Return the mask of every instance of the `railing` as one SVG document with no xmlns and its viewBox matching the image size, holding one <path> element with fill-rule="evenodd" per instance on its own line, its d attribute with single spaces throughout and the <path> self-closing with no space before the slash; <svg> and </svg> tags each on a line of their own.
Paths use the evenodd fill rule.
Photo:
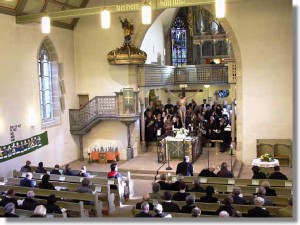
<svg viewBox="0 0 300 225">
<path fill-rule="evenodd" d="M 139 92 L 133 92 L 134 101 L 133 105 L 129 107 L 125 107 L 123 103 L 123 97 L 122 92 L 117 92 L 115 96 L 97 96 L 90 100 L 87 104 L 83 106 L 79 109 L 70 109 L 69 112 L 70 127 L 71 133 L 86 133 L 90 128 L 98 123 L 103 120 L 118 120 L 124 122 L 130 122 L 134 121 L 138 118 L 138 114 L 137 93 Z"/>
<path fill-rule="evenodd" d="M 191 65 L 183 67 L 164 66 L 154 65 L 142 65 L 137 67 L 138 81 L 138 87 L 161 86 L 186 83 L 189 84 L 210 84 L 231 83 L 235 83 L 236 77 L 236 71 L 234 62 L 229 64 L 215 64 L 195 65 Z"/>
</svg>

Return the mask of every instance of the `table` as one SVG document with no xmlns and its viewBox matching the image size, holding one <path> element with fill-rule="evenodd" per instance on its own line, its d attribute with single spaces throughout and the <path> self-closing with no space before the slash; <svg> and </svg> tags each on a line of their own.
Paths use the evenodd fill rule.
<svg viewBox="0 0 300 225">
<path fill-rule="evenodd" d="M 107 163 L 107 161 L 118 161 L 119 159 L 119 155 L 120 155 L 118 151 L 108 152 L 103 152 L 99 151 L 101 152 L 91 152 L 91 160 L 94 161 L 96 160 L 97 161 L 100 163 Z"/>
<path fill-rule="evenodd" d="M 260 167 L 262 171 L 266 173 L 268 175 L 270 175 L 273 171 L 273 167 L 275 166 L 279 166 L 279 160 L 275 159 L 273 161 L 269 162 L 261 161 L 260 158 L 257 158 L 252 160 L 252 166 L 256 166 Z"/>
</svg>

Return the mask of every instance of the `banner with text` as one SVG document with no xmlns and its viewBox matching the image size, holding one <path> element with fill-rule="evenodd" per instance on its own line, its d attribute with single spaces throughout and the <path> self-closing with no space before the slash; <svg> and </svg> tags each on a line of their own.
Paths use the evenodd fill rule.
<svg viewBox="0 0 300 225">
<path fill-rule="evenodd" d="M 26 139 L 14 142 L 10 144 L 4 146 L 0 146 L 0 162 L 3 162 L 11 159 L 17 157 L 27 154 L 36 150 L 46 145 L 48 145 L 48 140 L 47 131 L 41 134 L 37 135 L 36 135 Z"/>
</svg>

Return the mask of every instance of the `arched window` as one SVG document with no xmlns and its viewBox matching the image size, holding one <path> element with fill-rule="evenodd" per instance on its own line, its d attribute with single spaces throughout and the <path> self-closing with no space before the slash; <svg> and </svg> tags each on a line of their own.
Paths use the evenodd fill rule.
<svg viewBox="0 0 300 225">
<path fill-rule="evenodd" d="M 186 27 L 183 21 L 178 17 L 177 16 L 172 25 L 171 31 L 171 35 L 172 65 L 175 66 L 182 66 L 187 64 L 187 32 Z"/>
<path fill-rule="evenodd" d="M 40 107 L 42 123 L 43 128 L 59 124 L 60 122 L 60 96 L 58 70 L 59 69 L 57 61 L 57 55 L 54 47 L 51 41 L 47 37 L 41 45 L 38 55 L 38 69 L 39 87 L 40 103 Z"/>
</svg>

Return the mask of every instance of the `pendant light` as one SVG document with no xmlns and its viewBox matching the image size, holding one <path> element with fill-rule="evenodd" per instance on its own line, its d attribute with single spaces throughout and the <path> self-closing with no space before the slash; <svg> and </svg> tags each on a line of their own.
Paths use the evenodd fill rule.
<svg viewBox="0 0 300 225">
<path fill-rule="evenodd" d="M 42 33 L 46 34 L 50 33 L 50 17 L 46 16 L 44 16 L 43 18 L 42 16 L 41 23 L 42 29 Z"/>
<path fill-rule="evenodd" d="M 216 17 L 219 18 L 224 18 L 225 16 L 225 0 L 216 0 L 216 6 L 215 4 L 216 13 Z"/>
<path fill-rule="evenodd" d="M 151 24 L 151 21 L 152 13 L 150 4 L 147 2 L 145 2 L 142 7 L 142 24 L 146 24 L 145 25 Z"/>
<path fill-rule="evenodd" d="M 107 29 L 110 28 L 110 13 L 107 9 L 103 9 L 105 10 L 101 11 L 101 26 L 103 29 Z"/>
</svg>

